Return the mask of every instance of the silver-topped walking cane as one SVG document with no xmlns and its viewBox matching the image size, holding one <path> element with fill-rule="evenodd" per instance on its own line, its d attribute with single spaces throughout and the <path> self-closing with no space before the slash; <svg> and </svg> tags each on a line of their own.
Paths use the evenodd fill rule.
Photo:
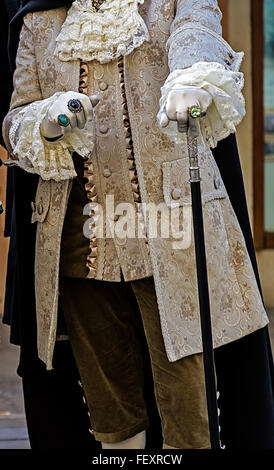
<svg viewBox="0 0 274 470">
<path fill-rule="evenodd" d="M 192 203 L 192 209 L 194 232 L 196 263 L 201 324 L 204 367 L 207 401 L 211 448 L 216 449 L 222 448 L 220 440 L 219 415 L 215 374 L 215 368 L 211 321 L 208 281 L 207 270 L 203 219 L 201 192 L 201 181 L 198 154 L 198 137 L 200 134 L 200 129 L 199 118 L 203 117 L 206 113 L 202 113 L 200 107 L 196 106 L 189 107 L 187 127 L 184 123 L 178 121 L 178 132 L 187 132 L 187 142 L 189 157 L 189 168 Z"/>
</svg>

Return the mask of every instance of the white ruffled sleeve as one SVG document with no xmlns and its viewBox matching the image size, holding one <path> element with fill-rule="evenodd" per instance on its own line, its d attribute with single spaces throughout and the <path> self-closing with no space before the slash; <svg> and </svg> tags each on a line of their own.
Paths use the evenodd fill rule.
<svg viewBox="0 0 274 470">
<path fill-rule="evenodd" d="M 215 147 L 217 142 L 236 130 L 235 128 L 240 122 L 245 114 L 245 101 L 241 91 L 244 84 L 244 75 L 239 70 L 244 54 L 243 52 L 235 52 L 228 43 L 222 37 L 222 29 L 221 24 L 222 14 L 218 6 L 217 0 L 177 0 L 175 16 L 170 29 L 170 36 L 166 45 L 170 74 L 161 90 L 160 111 L 163 107 L 169 90 L 176 88 L 191 86 L 202 88 L 209 92 L 212 97 L 212 105 L 208 108 L 206 117 L 200 120 L 202 134 L 208 147 Z M 185 136 L 177 132 L 177 123 L 171 122 L 166 128 L 161 129 L 177 142 L 184 140 Z"/>
<path fill-rule="evenodd" d="M 60 94 L 60 92 L 56 92 L 52 97 L 40 101 L 36 101 L 26 106 L 14 116 L 9 132 L 9 138 L 13 155 L 17 158 L 11 161 L 26 171 L 40 175 L 42 179 L 47 180 L 51 179 L 59 181 L 75 177 L 76 175 L 72 158 L 72 153 L 76 152 L 83 157 L 88 157 L 93 149 L 94 135 L 93 127 L 91 122 L 87 122 L 85 129 L 74 129 L 70 134 L 55 142 L 49 142 L 42 137 L 40 131 L 40 126 L 49 108 Z"/>
<path fill-rule="evenodd" d="M 169 91 L 183 87 L 192 86 L 204 89 L 212 96 L 212 103 L 207 110 L 206 116 L 200 120 L 201 133 L 207 147 L 215 148 L 218 142 L 236 131 L 236 127 L 241 121 L 245 114 L 245 101 L 242 93 L 242 89 L 244 85 L 244 77 L 242 72 L 237 72 L 225 69 L 225 67 L 219 63 L 215 62 L 197 62 L 190 67 L 183 70 L 179 69 L 171 72 L 161 90 L 160 111 L 164 108 Z M 161 128 L 163 132 L 178 143 L 183 141 L 185 137 L 177 131 L 177 122 L 170 121 L 166 128 Z"/>
<path fill-rule="evenodd" d="M 83 130 L 76 129 L 67 136 L 56 142 L 48 142 L 40 135 L 40 125 L 49 108 L 62 92 L 58 92 L 49 98 L 43 99 L 36 64 L 35 44 L 32 21 L 34 13 L 29 13 L 24 18 L 22 26 L 16 60 L 16 69 L 14 73 L 14 90 L 12 95 L 10 109 L 3 122 L 3 137 L 9 153 L 9 159 L 5 163 L 9 165 L 16 165 L 31 173 L 36 173 L 46 180 L 53 179 L 57 181 L 72 178 L 76 176 L 71 153 L 76 152 L 83 157 L 88 156 L 92 150 L 94 139 L 94 131 L 92 122 L 88 122 Z"/>
</svg>

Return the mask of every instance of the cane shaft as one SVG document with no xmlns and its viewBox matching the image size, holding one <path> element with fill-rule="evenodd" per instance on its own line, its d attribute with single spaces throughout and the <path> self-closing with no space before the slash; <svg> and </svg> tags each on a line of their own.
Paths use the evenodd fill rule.
<svg viewBox="0 0 274 470">
<path fill-rule="evenodd" d="M 201 325 L 203 349 L 203 354 L 205 377 L 207 400 L 209 424 L 211 444 L 212 449 L 220 449 L 220 444 L 218 410 L 216 388 L 215 371 L 211 321 L 207 271 L 204 234 L 203 225 L 203 218 L 201 200 L 200 182 L 191 183 L 193 220 L 195 244 L 196 264 L 198 285 L 200 312 Z"/>
<path fill-rule="evenodd" d="M 196 264 L 198 288 L 201 325 L 205 378 L 207 401 L 210 436 L 212 449 L 221 449 L 219 427 L 218 410 L 216 386 L 214 354 L 213 344 L 208 281 L 207 270 L 205 244 L 201 190 L 200 180 L 201 181 L 198 157 L 198 145 L 197 138 L 199 134 L 199 125 L 197 120 L 196 123 L 192 120 L 187 133 L 187 140 L 189 156 L 189 168 L 191 189 L 193 222 L 195 245 Z"/>
</svg>

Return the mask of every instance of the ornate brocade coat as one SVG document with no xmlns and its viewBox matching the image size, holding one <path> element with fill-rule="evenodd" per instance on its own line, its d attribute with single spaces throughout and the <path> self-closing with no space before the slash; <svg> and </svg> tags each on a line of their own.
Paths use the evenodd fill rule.
<svg viewBox="0 0 274 470">
<path fill-rule="evenodd" d="M 186 144 L 177 145 L 159 130 L 156 118 L 159 107 L 160 89 L 171 70 L 186 68 L 200 60 L 218 62 L 230 70 L 238 70 L 240 58 L 221 37 L 219 14 L 215 1 L 200 2 L 195 0 L 146 0 L 139 10 L 150 32 L 150 40 L 123 59 L 123 90 L 118 59 L 107 64 L 88 62 L 88 94 L 99 93 L 103 98 L 95 112 L 95 146 L 91 156 L 92 176 L 98 202 L 105 207 L 105 194 L 114 194 L 116 204 L 126 202 L 135 203 L 134 188 L 130 177 L 128 143 L 125 133 L 123 105 L 126 98 L 138 185 L 140 200 L 147 203 L 164 203 L 172 212 L 174 189 L 180 189 L 179 205 L 182 216 L 191 203 L 188 175 L 188 157 Z M 120 281 L 120 266 L 127 281 L 154 275 L 154 279 L 163 335 L 168 359 L 172 361 L 202 351 L 193 234 L 191 230 L 191 239 L 186 247 L 179 249 L 173 247 L 174 239 L 157 237 L 147 240 L 137 238 L 122 240 L 103 237 L 96 241 L 96 266 L 88 275 L 99 280 Z M 204 215 L 214 342 L 215 347 L 231 342 L 265 326 L 268 322 L 241 231 L 211 151 L 199 143 Z M 10 126 L 18 111 L 30 103 L 50 97 L 57 91 L 79 90 L 80 61 L 61 62 L 54 54 L 55 42 L 67 14 L 67 7 L 56 10 L 27 14 L 21 33 L 14 79 L 15 88 L 9 113 L 4 121 L 4 134 L 7 145 Z M 40 178 L 32 221 L 37 223 L 35 282 L 38 334 L 38 354 L 50 370 L 56 336 L 61 235 L 72 182 L 68 180 L 60 182 Z"/>
</svg>

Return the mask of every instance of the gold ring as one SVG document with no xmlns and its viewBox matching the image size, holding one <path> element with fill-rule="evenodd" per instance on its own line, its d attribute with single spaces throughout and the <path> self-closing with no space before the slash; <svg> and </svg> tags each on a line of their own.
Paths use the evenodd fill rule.
<svg viewBox="0 0 274 470">
<path fill-rule="evenodd" d="M 197 118 L 204 117 L 206 114 L 206 112 L 202 112 L 200 106 L 194 105 L 189 108 L 189 115 L 193 118 Z"/>
</svg>

